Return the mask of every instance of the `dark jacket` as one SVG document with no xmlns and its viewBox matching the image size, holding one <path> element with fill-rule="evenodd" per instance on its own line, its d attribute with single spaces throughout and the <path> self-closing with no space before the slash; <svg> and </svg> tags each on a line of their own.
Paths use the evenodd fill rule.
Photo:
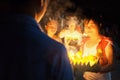
<svg viewBox="0 0 120 80">
<path fill-rule="evenodd" d="M 73 75 L 71 67 L 67 54 L 65 47 L 61 44 L 51 39 L 44 33 L 40 30 L 38 25 L 34 19 L 32 17 L 24 15 L 20 15 L 12 14 L 14 15 L 8 14 L 10 15 L 4 15 L 4 16 L 0 18 L 0 28 L 1 26 L 0 35 L 0 44 L 1 48 L 0 53 L 0 80 L 73 80 Z"/>
</svg>

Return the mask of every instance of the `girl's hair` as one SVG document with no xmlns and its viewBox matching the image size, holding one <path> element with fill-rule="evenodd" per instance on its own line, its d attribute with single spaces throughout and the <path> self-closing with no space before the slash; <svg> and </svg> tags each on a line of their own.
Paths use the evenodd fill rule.
<svg viewBox="0 0 120 80">
<path fill-rule="evenodd" d="M 97 25 L 99 30 L 101 34 L 104 34 L 103 31 L 104 33 L 103 28 L 104 28 L 103 25 L 104 24 L 103 17 L 101 14 L 98 14 L 93 11 L 94 12 L 89 11 L 85 12 L 84 13 L 84 21 L 90 22 L 88 21 L 93 20 L 96 25 Z"/>
</svg>

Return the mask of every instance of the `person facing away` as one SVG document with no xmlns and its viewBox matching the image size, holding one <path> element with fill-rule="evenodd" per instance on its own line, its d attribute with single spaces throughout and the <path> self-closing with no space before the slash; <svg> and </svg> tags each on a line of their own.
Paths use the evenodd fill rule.
<svg viewBox="0 0 120 80">
<path fill-rule="evenodd" d="M 82 55 L 83 58 L 88 56 L 91 55 L 95 57 L 95 59 L 98 59 L 99 61 L 100 67 L 101 65 L 100 71 L 96 72 L 92 71 L 85 71 L 83 74 L 83 78 L 86 80 L 111 80 L 111 74 L 110 70 L 111 72 L 113 65 L 113 45 L 112 41 L 109 37 L 105 36 L 100 33 L 101 28 L 99 27 L 101 27 L 100 18 L 99 18 L 94 15 L 95 16 L 86 16 L 84 20 L 84 32 L 86 35 L 86 37 L 82 40 L 81 47 L 81 51 L 83 52 Z"/>
<path fill-rule="evenodd" d="M 0 9 L 1 13 L 0 18 L 0 28 L 1 26 L 0 33 L 1 33 L 0 36 L 1 36 L 0 43 L 1 48 L 0 53 L 0 80 L 73 80 L 73 75 L 72 70 L 67 54 L 65 47 L 62 44 L 55 41 L 50 38 L 44 33 L 39 29 L 38 22 L 41 20 L 45 13 L 48 5 L 49 0 L 5 0 L 1 3 L 8 4 L 6 5 L 0 5 L 1 6 L 3 6 Z"/>
</svg>

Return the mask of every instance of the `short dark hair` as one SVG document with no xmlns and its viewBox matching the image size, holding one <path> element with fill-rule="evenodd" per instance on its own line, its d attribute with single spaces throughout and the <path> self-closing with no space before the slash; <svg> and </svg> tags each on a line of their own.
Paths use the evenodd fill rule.
<svg viewBox="0 0 120 80">
<path fill-rule="evenodd" d="M 100 15 L 88 13 L 88 14 L 84 16 L 84 19 L 89 20 L 87 21 L 92 20 L 99 26 L 97 27 L 101 27 L 101 25 L 103 22 L 102 15 Z"/>
<path fill-rule="evenodd" d="M 98 25 L 98 28 L 101 34 L 104 34 L 104 25 L 105 23 L 104 22 L 103 15 L 98 12 L 97 12 L 93 10 L 94 11 L 90 10 L 87 10 L 83 12 L 84 18 L 85 21 L 86 19 L 89 23 L 90 20 L 93 20 L 95 23 L 96 24 Z"/>
</svg>

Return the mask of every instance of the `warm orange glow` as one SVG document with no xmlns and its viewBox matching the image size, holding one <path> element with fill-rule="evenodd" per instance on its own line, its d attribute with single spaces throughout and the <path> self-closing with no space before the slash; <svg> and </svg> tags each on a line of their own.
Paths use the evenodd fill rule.
<svg viewBox="0 0 120 80">
<path fill-rule="evenodd" d="M 80 51 L 76 53 L 68 52 L 68 55 L 72 65 L 80 65 L 78 64 L 83 65 L 88 65 L 88 64 L 92 67 L 94 65 L 98 63 L 99 59 L 100 55 L 101 57 L 102 51 L 101 49 L 98 49 L 98 52 L 96 56 L 90 55 L 88 55 L 84 57 L 82 57 L 82 52 L 80 52 Z"/>
<path fill-rule="evenodd" d="M 84 36 L 86 35 L 81 33 L 77 30 L 76 29 L 77 23 L 75 19 L 74 18 L 73 16 L 70 20 L 69 22 L 68 20 L 68 29 L 63 29 L 59 32 L 58 37 L 62 39 L 63 38 L 64 38 L 64 42 L 63 43 L 65 46 L 67 50 L 69 59 L 70 59 L 71 65 L 87 65 L 85 66 L 90 65 L 90 67 L 91 67 L 98 63 L 99 62 L 99 58 L 102 56 L 102 50 L 100 49 L 97 50 L 97 54 L 95 55 L 91 54 L 93 55 L 88 54 L 87 56 L 87 53 L 84 57 L 82 51 L 79 50 L 83 36 Z M 52 37 L 50 37 L 56 40 L 56 37 L 53 36 L 53 34 L 54 36 L 57 30 L 57 22 L 54 20 L 50 20 L 46 26 L 48 36 L 51 36 L 48 34 L 52 34 Z"/>
</svg>

